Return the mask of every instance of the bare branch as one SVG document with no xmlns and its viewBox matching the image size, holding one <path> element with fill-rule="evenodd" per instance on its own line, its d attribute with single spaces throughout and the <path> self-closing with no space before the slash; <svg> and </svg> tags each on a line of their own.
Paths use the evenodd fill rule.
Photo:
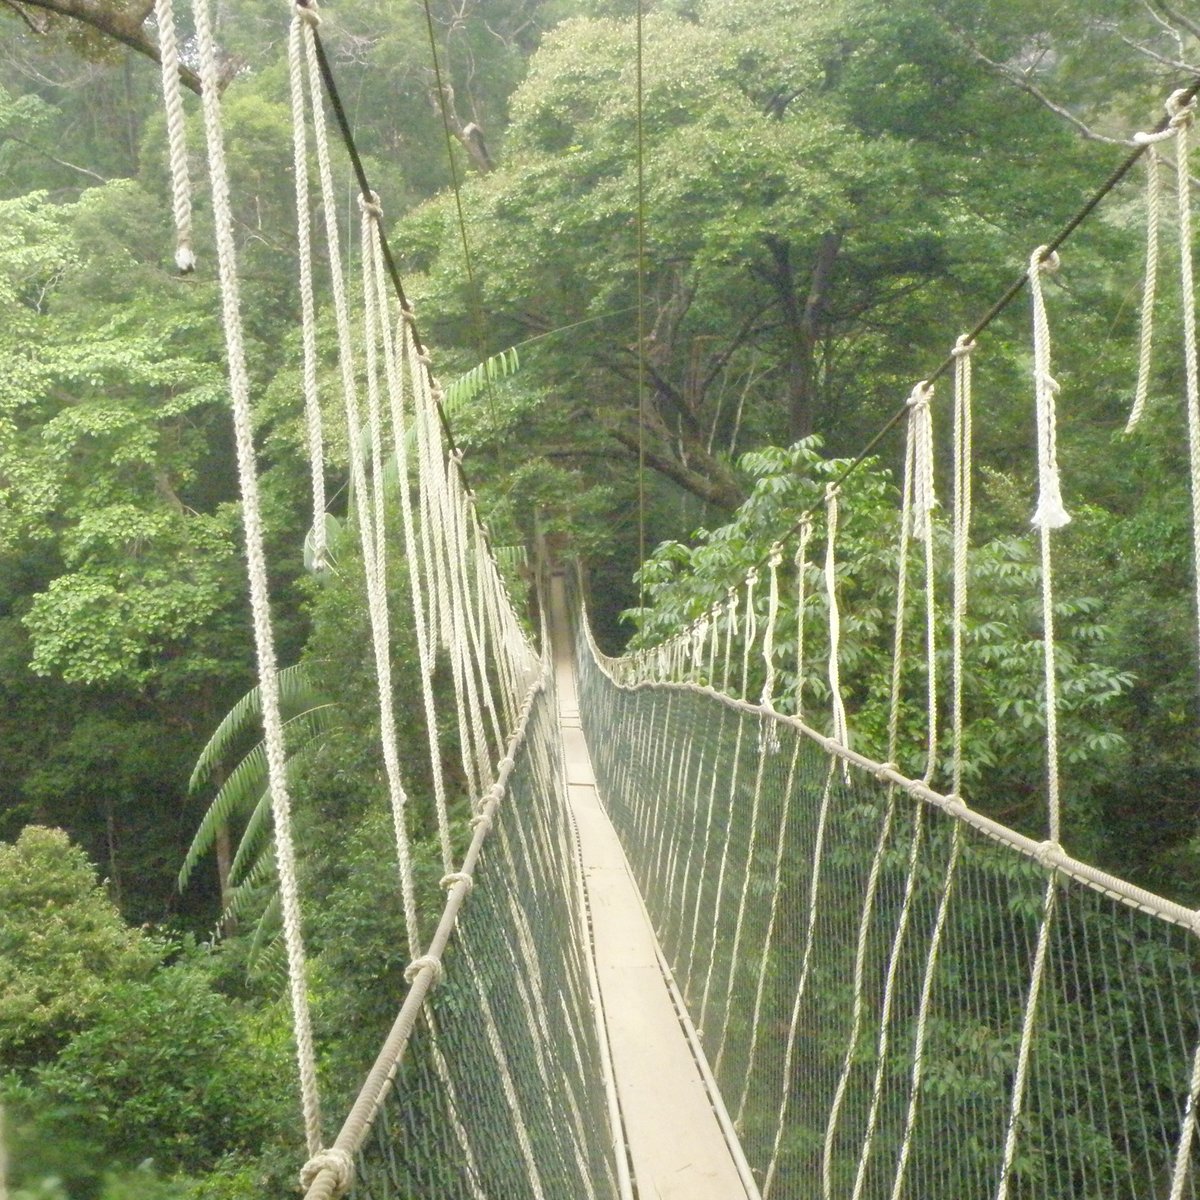
<svg viewBox="0 0 1200 1200">
<path fill-rule="evenodd" d="M 1194 75 L 1198 69 L 1195 65 L 1165 56 L 1149 47 L 1137 42 L 1123 34 L 1118 34 L 1119 39 L 1125 44 L 1137 52 L 1155 62 L 1176 71 L 1183 71 Z"/>
<path fill-rule="evenodd" d="M 32 32 L 41 35 L 46 33 L 47 28 L 43 19 L 35 19 L 33 15 L 24 10 L 15 0 L 2 0 L 4 6 L 17 14 Z"/>
<path fill-rule="evenodd" d="M 1163 0 L 1153 0 L 1154 4 L 1167 20 L 1176 27 L 1185 30 L 1194 36 L 1200 38 L 1200 23 L 1195 20 L 1180 13 Z"/>
<path fill-rule="evenodd" d="M 9 140 L 26 147 L 41 155 L 58 166 L 78 172 L 95 180 L 101 184 L 105 184 L 109 182 L 107 178 L 87 168 L 56 157 L 41 147 L 20 137 L 7 133 L 4 140 Z"/>
<path fill-rule="evenodd" d="M 1049 110 L 1072 125 L 1085 139 L 1113 145 L 1128 146 L 1134 144 L 1127 139 L 1116 138 L 1097 132 L 1069 110 L 1051 99 L 1032 81 L 1029 71 L 1023 71 L 1006 64 L 995 61 L 984 54 L 972 40 L 959 32 L 972 55 L 999 75 L 1028 94 Z"/>
</svg>

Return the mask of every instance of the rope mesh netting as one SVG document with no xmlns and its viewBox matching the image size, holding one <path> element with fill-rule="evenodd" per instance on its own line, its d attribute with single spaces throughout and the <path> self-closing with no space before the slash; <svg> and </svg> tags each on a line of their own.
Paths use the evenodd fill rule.
<svg viewBox="0 0 1200 1200">
<path fill-rule="evenodd" d="M 355 1194 L 361 1200 L 393 1200 L 421 1195 L 477 1200 L 481 1197 L 608 1197 L 615 1194 L 614 1169 L 596 1031 L 581 940 L 582 924 L 575 872 L 574 834 L 565 806 L 560 742 L 556 738 L 553 693 L 544 689 L 535 699 L 526 736 L 475 872 L 475 887 L 459 916 L 453 941 L 444 955 L 445 978 L 426 1002 L 427 1016 L 417 1027 L 359 1158 Z"/>
<path fill-rule="evenodd" d="M 600 788 L 764 1197 L 984 1197 L 1129 1198 L 1195 1196 L 1193 1152 L 1178 1150 L 1189 1101 L 1200 1018 L 1195 937 L 1191 930 L 1073 878 L 857 765 L 839 760 L 795 722 L 687 684 L 616 685 L 580 638 L 581 709 Z M 1051 910 L 1021 1101 L 1012 1120 L 1019 1051 L 1044 912 Z"/>
</svg>

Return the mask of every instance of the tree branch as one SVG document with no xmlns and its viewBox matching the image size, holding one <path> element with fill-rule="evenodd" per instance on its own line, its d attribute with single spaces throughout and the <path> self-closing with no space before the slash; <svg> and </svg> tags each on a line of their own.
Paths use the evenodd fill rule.
<svg viewBox="0 0 1200 1200">
<path fill-rule="evenodd" d="M 1048 97 L 1031 79 L 1029 73 L 996 61 L 985 55 L 973 41 L 960 30 L 959 35 L 971 53 L 1001 77 L 1024 91 L 1049 110 L 1072 125 L 1085 139 L 1113 145 L 1128 146 L 1134 144 L 1127 139 L 1115 138 L 1097 132 L 1069 110 Z"/>
<path fill-rule="evenodd" d="M 1167 20 L 1176 26 L 1185 30 L 1195 37 L 1200 38 L 1200 23 L 1189 17 L 1184 16 L 1163 0 L 1152 0 L 1155 5 Z"/>
<path fill-rule="evenodd" d="M 20 137 L 8 133 L 4 138 L 26 147 L 43 156 L 50 161 L 57 165 L 80 173 L 90 177 L 103 185 L 109 182 L 107 178 L 89 169 L 56 157 L 41 147 Z"/>
<path fill-rule="evenodd" d="M 143 31 L 145 20 L 153 5 L 144 6 L 132 13 L 124 13 L 97 0 L 4 0 L 7 6 L 21 12 L 22 7 L 39 9 L 84 24 L 160 64 L 161 58 L 158 46 Z M 180 65 L 180 78 L 184 85 L 199 96 L 201 89 L 199 78 L 189 69 Z M 27 14 L 22 14 L 29 25 L 30 20 Z"/>
</svg>

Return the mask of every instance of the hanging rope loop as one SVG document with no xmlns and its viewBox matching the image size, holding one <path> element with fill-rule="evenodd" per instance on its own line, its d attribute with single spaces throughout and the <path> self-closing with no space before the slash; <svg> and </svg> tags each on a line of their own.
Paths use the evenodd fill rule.
<svg viewBox="0 0 1200 1200">
<path fill-rule="evenodd" d="M 1031 254 L 1028 270 L 1033 309 L 1035 390 L 1036 394 L 1039 474 L 1039 501 L 1030 523 L 1045 529 L 1058 529 L 1069 523 L 1071 519 L 1063 505 L 1056 450 L 1056 422 L 1055 399 L 1061 388 L 1051 373 L 1051 344 L 1041 281 L 1043 274 L 1056 272 L 1061 264 L 1056 252 L 1047 253 L 1048 247 L 1040 246 Z"/>
</svg>

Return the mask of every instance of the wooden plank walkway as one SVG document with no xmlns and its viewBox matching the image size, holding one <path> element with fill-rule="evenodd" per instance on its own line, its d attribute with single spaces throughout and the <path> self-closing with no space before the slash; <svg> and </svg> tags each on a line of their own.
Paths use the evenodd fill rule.
<svg viewBox="0 0 1200 1200">
<path fill-rule="evenodd" d="M 690 1040 L 682 1027 L 661 962 L 657 941 L 616 833 L 601 804 L 580 722 L 573 651 L 567 626 L 563 579 L 555 575 L 551 582 L 552 630 L 560 724 L 566 761 L 568 793 L 579 836 L 585 890 L 591 918 L 594 961 L 632 1175 L 639 1200 L 756 1200 L 758 1190 L 747 1188 L 727 1138 Z"/>
</svg>

